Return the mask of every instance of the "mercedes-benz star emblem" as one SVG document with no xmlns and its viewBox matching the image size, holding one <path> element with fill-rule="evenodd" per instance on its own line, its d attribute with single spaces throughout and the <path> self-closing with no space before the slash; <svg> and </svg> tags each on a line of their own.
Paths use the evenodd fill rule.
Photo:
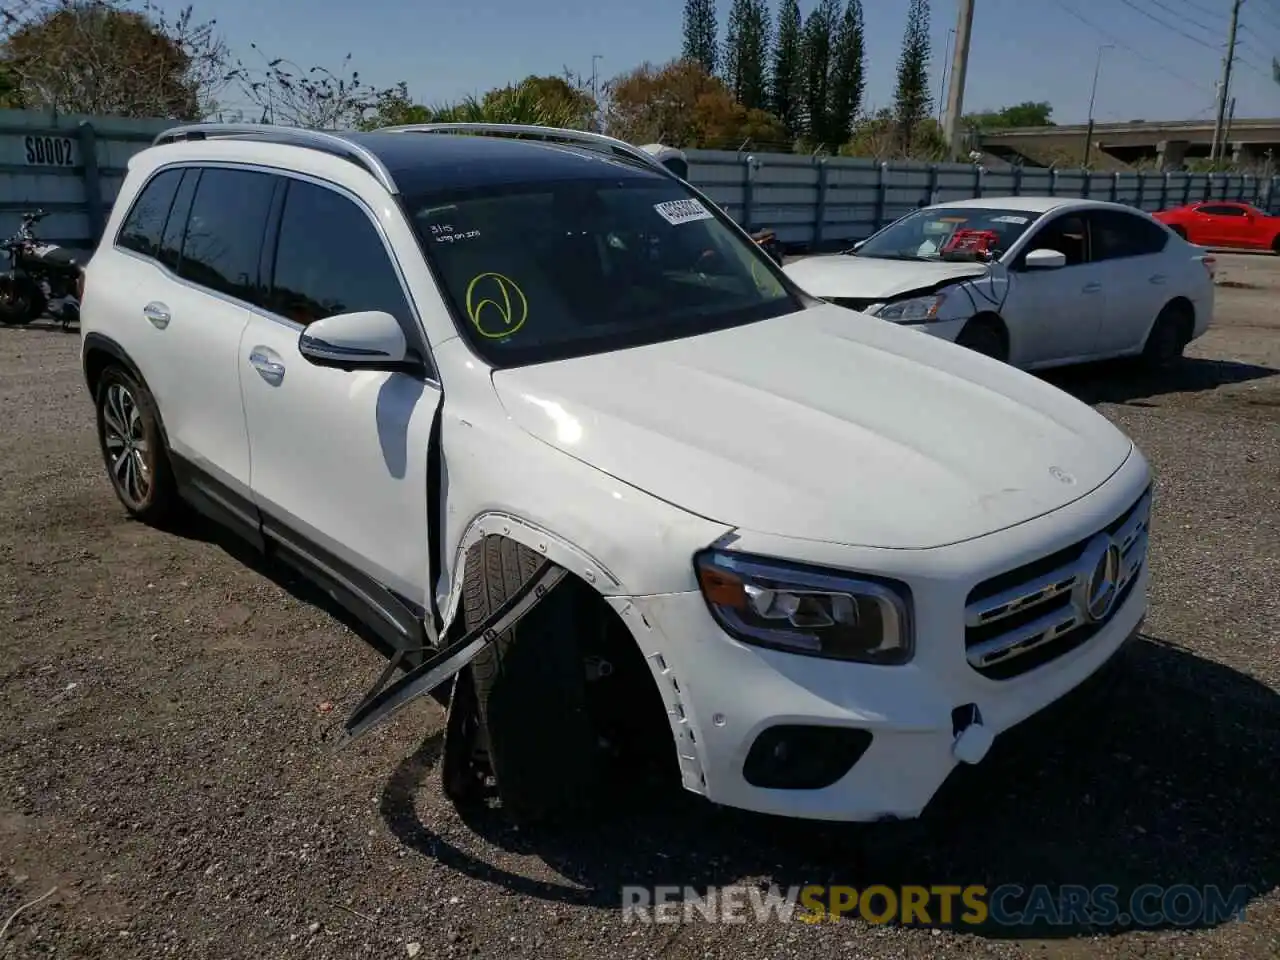
<svg viewBox="0 0 1280 960">
<path fill-rule="evenodd" d="M 1096 622 L 1104 620 L 1110 613 L 1116 600 L 1123 562 L 1120 546 L 1105 533 L 1091 541 L 1081 558 L 1081 571 L 1079 607 L 1089 620 Z"/>
<path fill-rule="evenodd" d="M 1070 473 L 1055 465 L 1049 467 L 1049 473 L 1056 479 L 1065 484 L 1074 484 L 1076 481 L 1074 476 Z"/>
</svg>

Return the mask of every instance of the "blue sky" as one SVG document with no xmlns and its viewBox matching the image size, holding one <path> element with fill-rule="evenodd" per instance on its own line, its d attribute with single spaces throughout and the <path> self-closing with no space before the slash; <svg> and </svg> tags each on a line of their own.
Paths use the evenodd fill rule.
<svg viewBox="0 0 1280 960">
<path fill-rule="evenodd" d="M 594 53 L 602 79 L 646 61 L 662 62 L 680 53 L 682 0 L 472 0 L 430 3 L 396 0 L 195 0 L 199 17 L 215 17 L 235 52 L 251 62 L 250 42 L 256 42 L 270 55 L 335 68 L 348 51 L 364 79 L 381 86 L 405 79 L 415 98 L 432 104 L 483 91 L 530 74 L 559 73 L 565 65 L 589 76 Z M 977 0 L 965 110 L 992 108 L 1025 100 L 1050 100 L 1056 122 L 1081 122 L 1087 117 L 1090 86 L 1100 43 L 1118 43 L 1104 51 L 1095 114 L 1098 120 L 1211 118 L 1231 0 Z M 1238 116 L 1280 116 L 1280 87 L 1270 78 L 1271 55 L 1280 55 L 1280 0 L 1248 0 L 1242 9 L 1241 55 L 1251 66 L 1239 64 L 1233 82 Z M 869 55 L 868 102 L 873 107 L 889 103 L 908 0 L 864 0 Z M 934 95 L 941 78 L 943 55 L 955 17 L 954 0 L 933 0 L 932 11 Z M 730 0 L 718 0 L 723 21 Z M 801 0 L 805 14 L 817 0 Z"/>
</svg>

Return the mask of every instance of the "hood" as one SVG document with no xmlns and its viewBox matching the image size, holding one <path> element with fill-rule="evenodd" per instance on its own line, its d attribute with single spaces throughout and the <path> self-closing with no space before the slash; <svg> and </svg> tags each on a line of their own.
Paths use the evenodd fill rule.
<svg viewBox="0 0 1280 960">
<path fill-rule="evenodd" d="M 925 548 L 966 540 L 1040 516 L 1089 493 L 1118 469 L 1133 447 L 1125 436 L 1088 406 L 1037 378 L 937 338 L 826 304 L 783 317 L 682 340 L 493 373 L 493 384 L 509 416 L 529 434 L 617 479 L 710 520 L 743 529 L 784 536 L 885 548 Z"/>
<path fill-rule="evenodd" d="M 979 276 L 987 271 L 987 265 L 961 262 L 889 260 L 839 254 L 809 257 L 785 265 L 784 272 L 802 289 L 819 298 L 853 298 L 876 301 L 887 300 L 918 289 L 932 287 L 962 278 Z"/>
</svg>

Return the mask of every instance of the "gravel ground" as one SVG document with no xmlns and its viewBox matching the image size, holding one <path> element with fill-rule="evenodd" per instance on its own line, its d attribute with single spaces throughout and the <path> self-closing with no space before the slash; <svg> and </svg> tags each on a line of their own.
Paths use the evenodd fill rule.
<svg viewBox="0 0 1280 960">
<path fill-rule="evenodd" d="M 953 778 L 925 819 L 910 829 L 785 823 L 715 809 L 691 796 L 639 796 L 613 819 L 570 833 L 516 833 L 491 813 L 463 822 L 441 794 L 435 777 L 442 713 L 423 700 L 349 750 L 333 751 L 336 729 L 382 667 L 376 655 L 299 583 L 239 561 L 234 547 L 210 533 L 162 534 L 126 520 L 103 475 L 77 362 L 78 339 L 47 326 L 0 330 L 0 396 L 8 425 L 0 435 L 0 684 L 0 920 L 55 886 L 56 893 L 18 915 L 0 941 L 0 957 L 351 957 L 450 956 L 639 957 L 1280 957 L 1280 600 L 1280 258 L 1224 256 L 1217 322 L 1178 373 L 1153 381 L 1120 364 L 1054 375 L 1136 438 L 1158 471 L 1151 614 L 1114 687 L 1088 712 L 1052 710 L 1003 738 L 986 762 Z M 956 932 L 842 923 L 646 926 L 622 922 L 619 887 L 637 883 L 1116 884 L 1124 894 L 1142 883 L 1247 886 L 1252 893 L 1243 922 L 1147 930 L 1059 928 Z"/>
</svg>

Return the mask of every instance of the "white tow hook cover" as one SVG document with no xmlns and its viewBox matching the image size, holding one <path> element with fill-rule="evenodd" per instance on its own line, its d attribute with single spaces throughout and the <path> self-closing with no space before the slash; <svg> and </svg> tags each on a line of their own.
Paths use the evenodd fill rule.
<svg viewBox="0 0 1280 960">
<path fill-rule="evenodd" d="M 994 741 L 994 734 L 980 722 L 975 722 L 966 727 L 954 741 L 952 751 L 955 758 L 960 762 L 968 764 L 975 764 L 981 761 L 988 752 Z"/>
</svg>

